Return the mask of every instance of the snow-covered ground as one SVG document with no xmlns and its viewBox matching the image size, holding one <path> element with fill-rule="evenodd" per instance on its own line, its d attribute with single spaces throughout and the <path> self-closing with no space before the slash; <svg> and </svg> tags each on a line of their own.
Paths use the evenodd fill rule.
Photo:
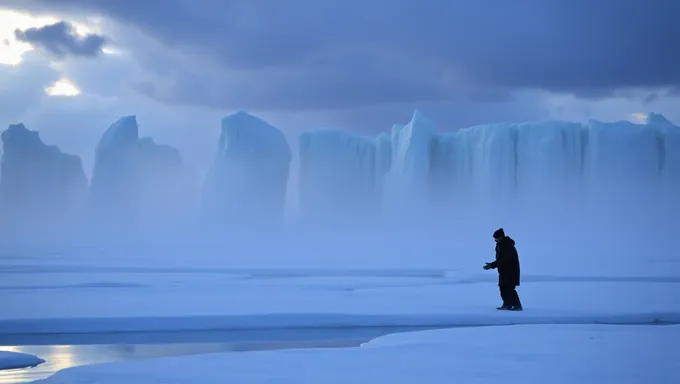
<svg viewBox="0 0 680 384">
<path fill-rule="evenodd" d="M 518 290 L 526 309 L 521 313 L 497 312 L 494 307 L 500 303 L 495 272 L 483 272 L 479 266 L 472 268 L 453 260 L 451 268 L 391 268 L 246 268 L 194 260 L 194 266 L 159 253 L 145 257 L 111 257 L 110 254 L 82 251 L 47 254 L 6 252 L 0 255 L 0 341 L 36 338 L 36 333 L 70 339 L 66 333 L 193 331 L 259 332 L 297 329 L 301 336 L 315 327 L 322 333 L 358 327 L 489 325 L 526 324 L 522 326 L 466 328 L 415 334 L 414 345 L 376 347 L 384 342 L 410 336 L 397 336 L 380 340 L 358 349 L 264 352 L 138 361 L 69 369 L 48 382 L 79 383 L 96 376 L 99 383 L 131 383 L 152 376 L 163 382 L 257 382 L 265 373 L 303 384 L 324 370 L 335 372 L 324 382 L 370 382 L 371 376 L 379 382 L 396 382 L 394 376 L 410 382 L 408 374 L 427 373 L 427 382 L 438 382 L 457 374 L 477 377 L 463 382 L 496 383 L 501 367 L 524 384 L 532 371 L 546 380 L 546 369 L 556 369 L 561 358 L 578 368 L 554 380 L 577 380 L 587 383 L 636 382 L 623 380 L 629 373 L 642 382 L 666 383 L 677 374 L 663 359 L 674 353 L 670 341 L 680 345 L 675 325 L 625 325 L 629 324 L 680 323 L 680 274 L 673 254 L 662 260 L 667 266 L 662 273 L 649 273 L 659 267 L 641 268 L 637 274 L 615 266 L 598 275 L 588 264 L 561 274 L 529 265 Z M 629 363 L 636 347 L 645 353 L 662 354 L 649 367 Z M 619 361 L 626 368 L 618 373 L 612 369 Z M 555 350 L 555 344 L 564 340 L 565 350 Z M 296 365 L 314 368 L 286 371 Z M 203 372 L 200 377 L 189 377 L 191 372 Z M 619 324 L 595 327 L 596 323 Z M 272 370 L 261 370 L 263 363 Z M 592 362 L 602 360 L 602 367 Z"/>
<path fill-rule="evenodd" d="M 677 366 L 677 357 L 680 352 L 680 326 L 675 326 L 535 325 L 525 326 L 463 328 L 392 335 L 375 340 L 362 347 L 324 350 L 296 350 L 253 352 L 237 354 L 216 354 L 99 365 L 63 370 L 44 382 L 51 384 L 96 383 L 100 384 L 205 383 L 247 382 L 254 383 L 286 382 L 299 384 L 312 383 L 452 383 L 551 383 L 636 384 L 680 382 L 680 370 Z"/>
<path fill-rule="evenodd" d="M 0 370 L 17 369 L 19 368 L 32 367 L 36 366 L 44 362 L 44 360 L 35 356 L 28 354 L 9 351 L 4 351 L 0 350 Z"/>
<path fill-rule="evenodd" d="M 386 271 L 376 274 L 336 270 L 325 274 L 313 271 L 281 271 L 276 275 L 242 273 L 238 271 L 172 272 L 82 272 L 78 270 L 56 273 L 37 269 L 30 272 L 5 274 L 0 299 L 7 310 L 0 313 L 0 334 L 129 331 L 244 329 L 277 327 L 384 326 L 409 325 L 481 325 L 527 323 L 563 323 L 680 321 L 680 299 L 674 294 L 680 286 L 680 278 L 622 276 L 618 278 L 525 276 L 519 291 L 527 310 L 523 313 L 496 313 L 495 308 L 499 301 L 494 273 L 457 272 L 453 273 L 412 270 L 412 277 Z"/>
</svg>

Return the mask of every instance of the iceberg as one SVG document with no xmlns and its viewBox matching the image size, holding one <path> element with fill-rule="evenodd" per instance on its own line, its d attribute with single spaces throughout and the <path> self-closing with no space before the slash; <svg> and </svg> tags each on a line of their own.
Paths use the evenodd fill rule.
<svg viewBox="0 0 680 384">
<path fill-rule="evenodd" d="M 435 136 L 435 123 L 424 116 L 421 111 L 415 110 L 410 122 L 403 126 L 394 124 L 391 134 L 391 157 L 390 166 L 385 177 L 384 192 L 384 203 L 388 214 L 405 215 L 410 215 L 420 210 L 429 199 L 429 178 L 433 160 L 431 156 L 433 143 Z"/>
<path fill-rule="evenodd" d="M 124 116 L 114 123 L 105 131 L 96 149 L 95 162 L 90 190 L 90 207 L 91 218 L 96 227 L 104 235 L 123 236 L 138 236 L 144 230 L 143 237 L 182 230 L 188 224 L 197 203 L 197 181 L 194 173 L 184 164 L 178 150 L 170 146 L 157 144 L 150 138 L 139 138 L 136 116 Z"/>
<path fill-rule="evenodd" d="M 496 222 L 511 218 L 519 214 L 545 217 L 572 209 L 622 209 L 631 205 L 642 206 L 662 190 L 666 192 L 676 189 L 680 183 L 680 129 L 661 115 L 649 113 L 646 125 L 624 121 L 607 123 L 593 120 L 585 124 L 561 121 L 546 121 L 479 125 L 446 133 L 437 133 L 433 122 L 416 109 L 408 125 L 394 125 L 391 134 L 383 133 L 374 138 L 365 138 L 339 131 L 316 131 L 300 135 L 300 208 L 318 216 L 339 214 L 361 218 L 375 210 L 371 202 L 375 201 L 384 208 L 383 212 L 400 220 L 402 227 L 415 218 L 430 220 L 437 217 L 450 221 L 451 215 L 486 218 Z"/>
<path fill-rule="evenodd" d="M 87 192 L 87 180 L 79 157 L 61 152 L 56 146 L 46 145 L 41 139 L 38 132 L 29 130 L 22 124 L 11 125 L 2 135 L 3 147 L 0 186 L 0 203 L 2 208 L 3 234 L 12 238 L 23 235 L 33 238 L 38 233 L 43 240 L 51 236 L 63 235 L 77 228 L 82 210 L 82 203 Z"/>
<path fill-rule="evenodd" d="M 659 165 L 664 182 L 664 186 L 670 189 L 676 196 L 680 191 L 680 127 L 674 125 L 662 115 L 654 113 L 648 113 L 646 121 L 647 125 L 658 131 L 659 135 L 659 141 L 657 142 L 659 146 Z"/>
<path fill-rule="evenodd" d="M 558 201 L 563 201 L 568 196 L 573 196 L 581 191 L 581 184 L 580 176 L 583 171 L 585 159 L 584 146 L 585 142 L 584 129 L 580 123 L 554 121 L 533 123 L 515 124 L 516 135 L 515 158 L 515 181 L 518 194 L 524 197 L 529 197 L 531 203 L 537 203 L 536 197 L 548 197 L 545 203 L 552 204 Z"/>
<path fill-rule="evenodd" d="M 680 128 L 660 114 L 648 113 L 645 123 L 591 121 L 584 123 L 553 121 L 485 124 L 439 134 L 434 122 L 417 109 L 409 122 L 371 138 L 342 131 L 322 130 L 306 132 L 299 136 L 298 218 L 310 226 L 339 224 L 360 229 L 360 224 L 390 224 L 404 233 L 424 223 L 433 227 L 454 223 L 468 229 L 475 224 L 491 225 L 512 222 L 536 228 L 536 219 L 548 224 L 555 215 L 572 216 L 568 221 L 576 228 L 604 226 L 613 215 L 627 214 L 630 224 L 680 211 L 676 196 L 680 191 Z M 7 233 L 19 232 L 21 225 L 32 230 L 66 230 L 78 223 L 87 200 L 91 228 L 104 235 L 183 234 L 202 219 L 203 229 L 222 235 L 235 231 L 256 233 L 278 230 L 284 224 L 287 192 L 292 155 L 287 139 L 279 129 L 243 111 L 222 118 L 218 150 L 201 189 L 198 174 L 184 163 L 177 149 L 140 136 L 136 116 L 121 117 L 104 132 L 95 150 L 95 163 L 87 197 L 87 181 L 79 158 L 43 143 L 37 132 L 30 131 L 22 125 L 13 125 L 3 134 L 2 175 L 0 182 L 0 206 Z"/>
<path fill-rule="evenodd" d="M 346 219 L 375 217 L 380 207 L 379 184 L 380 174 L 384 173 L 389 165 L 378 161 L 376 140 L 341 131 L 326 130 L 304 133 L 299 136 L 299 204 L 300 216 L 306 224 L 340 224 Z"/>
<path fill-rule="evenodd" d="M 264 121 L 245 112 L 238 112 L 222 119 L 219 145 L 215 160 L 206 177 L 203 194 L 203 221 L 207 231 L 237 231 L 267 230 L 278 227 L 284 223 L 284 213 L 288 180 L 292 153 L 284 134 L 277 128 Z"/>
<path fill-rule="evenodd" d="M 507 123 L 475 126 L 436 136 L 431 154 L 430 185 L 440 207 L 447 204 L 458 210 L 468 206 L 488 213 L 497 212 L 503 207 L 528 200 L 531 204 L 539 203 L 538 199 L 553 202 L 570 193 L 580 185 L 578 181 L 582 168 L 582 126 L 577 123 L 548 121 L 513 124 Z"/>
<path fill-rule="evenodd" d="M 431 158 L 433 171 L 435 170 L 436 182 L 433 187 L 437 189 L 444 188 L 442 200 L 451 200 L 455 197 L 466 204 L 482 202 L 487 204 L 496 203 L 503 203 L 503 199 L 511 198 L 514 194 L 518 173 L 517 163 L 518 137 L 517 126 L 506 124 L 479 126 L 463 129 L 456 132 L 438 135 L 435 140 L 436 150 Z"/>
<path fill-rule="evenodd" d="M 606 183 L 613 187 L 618 187 L 618 183 L 627 183 L 632 180 L 648 183 L 658 181 L 662 172 L 661 158 L 662 154 L 660 145 L 659 130 L 651 126 L 636 124 L 627 121 L 613 122 L 608 123 L 592 120 L 586 125 L 587 133 L 586 172 L 585 176 L 592 187 L 597 188 Z"/>
</svg>

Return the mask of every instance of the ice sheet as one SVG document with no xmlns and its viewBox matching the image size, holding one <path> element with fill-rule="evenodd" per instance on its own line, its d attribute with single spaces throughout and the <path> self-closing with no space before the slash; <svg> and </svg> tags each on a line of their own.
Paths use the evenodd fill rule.
<svg viewBox="0 0 680 384">
<path fill-rule="evenodd" d="M 9 351 L 0 351 L 0 370 L 15 369 L 29 367 L 33 367 L 38 365 L 44 362 L 44 360 L 35 356 L 28 354 Z"/>
<path fill-rule="evenodd" d="M 495 273 L 475 273 L 459 271 L 395 270 L 354 271 L 330 270 L 196 269 L 192 271 L 165 269 L 82 269 L 62 267 L 35 266 L 28 270 L 5 268 L 0 293 L 5 310 L 0 315 L 0 333 L 138 331 L 168 330 L 237 329 L 288 327 L 435 325 L 538 323 L 587 323 L 600 322 L 631 323 L 680 320 L 680 302 L 674 294 L 680 283 L 680 278 L 671 276 L 572 276 L 526 275 L 519 291 L 528 310 L 519 316 L 513 313 L 498 313 L 494 308 L 500 302 Z"/>
<path fill-rule="evenodd" d="M 430 384 L 458 382 L 486 384 L 502 382 L 523 384 L 540 383 L 628 384 L 673 383 L 680 381 L 680 372 L 677 368 L 677 356 L 680 351 L 680 326 L 544 326 L 482 327 L 420 332 L 387 336 L 369 343 L 363 347 L 326 350 L 295 350 L 221 354 L 118 363 L 69 369 L 57 373 L 44 382 L 51 384 L 96 382 L 100 384 L 207 383 L 241 382 L 256 383 L 289 382 L 298 384 L 313 383 L 411 383 L 422 382 Z"/>
</svg>

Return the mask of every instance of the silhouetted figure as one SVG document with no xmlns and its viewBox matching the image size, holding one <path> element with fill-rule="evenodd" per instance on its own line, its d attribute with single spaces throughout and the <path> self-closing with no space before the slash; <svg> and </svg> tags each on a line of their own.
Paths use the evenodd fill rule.
<svg viewBox="0 0 680 384">
<path fill-rule="evenodd" d="M 515 247 L 515 241 L 509 237 L 505 235 L 504 230 L 501 228 L 494 232 L 493 236 L 496 243 L 495 252 L 495 261 L 485 264 L 484 270 L 497 269 L 499 277 L 498 283 L 501 297 L 503 301 L 503 306 L 496 308 L 500 310 L 510 310 L 521 311 L 523 308 L 517 292 L 516 287 L 520 285 L 520 266 L 518 253 Z"/>
</svg>

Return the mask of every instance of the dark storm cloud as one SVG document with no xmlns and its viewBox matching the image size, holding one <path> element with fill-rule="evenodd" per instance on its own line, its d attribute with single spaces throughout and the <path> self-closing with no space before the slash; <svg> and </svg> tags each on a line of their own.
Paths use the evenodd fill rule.
<svg viewBox="0 0 680 384">
<path fill-rule="evenodd" d="M 42 49 L 57 57 L 62 58 L 68 56 L 94 57 L 100 54 L 106 41 L 105 37 L 95 34 L 88 34 L 84 36 L 77 35 L 75 29 L 71 24 L 64 21 L 60 21 L 46 26 L 15 31 L 15 36 L 17 40 L 25 42 Z"/>
<path fill-rule="evenodd" d="M 161 94 L 151 85 L 145 85 L 146 92 L 168 101 L 183 103 L 198 100 L 204 104 L 232 107 L 266 107 L 277 103 L 283 108 L 314 104 L 319 107 L 352 106 L 386 103 L 449 100 L 472 91 L 490 93 L 521 89 L 534 89 L 570 93 L 597 98 L 619 89 L 674 86 L 680 83 L 680 56 L 676 50 L 680 12 L 679 0 L 408 0 L 143 0 L 26 0 L 20 3 L 30 8 L 31 4 L 96 12 L 141 29 L 165 44 L 183 52 L 200 54 L 211 59 L 227 71 L 247 71 L 239 80 L 206 79 L 200 67 L 184 69 L 176 84 Z M 243 86 L 234 88 L 233 80 Z"/>
</svg>

